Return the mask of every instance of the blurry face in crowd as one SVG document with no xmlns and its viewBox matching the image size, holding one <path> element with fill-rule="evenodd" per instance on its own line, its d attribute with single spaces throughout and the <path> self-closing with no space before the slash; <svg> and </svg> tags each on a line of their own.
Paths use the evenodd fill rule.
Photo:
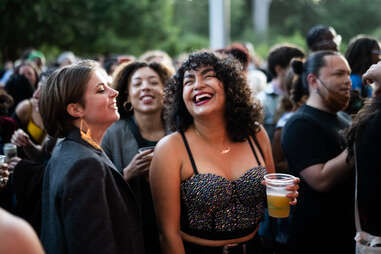
<svg viewBox="0 0 381 254">
<path fill-rule="evenodd" d="M 322 67 L 319 72 L 317 92 L 321 97 L 326 107 L 327 107 L 333 112 L 337 112 L 344 109 L 348 105 L 350 97 L 351 83 L 350 76 L 351 70 L 348 63 L 344 57 L 335 55 L 331 55 L 329 56 L 325 56 L 326 66 Z"/>
<path fill-rule="evenodd" d="M 25 76 L 28 80 L 30 84 L 34 87 L 35 87 L 37 79 L 36 75 L 32 67 L 28 66 L 29 65 L 24 65 L 19 69 L 19 73 L 18 74 Z"/>
<path fill-rule="evenodd" d="M 314 49 L 315 51 L 320 50 L 329 50 L 338 51 L 341 41 L 341 36 L 336 34 L 335 30 L 333 29 L 331 29 L 321 36 L 319 42 L 315 43 L 314 45 Z"/>
<path fill-rule="evenodd" d="M 118 92 L 110 87 L 110 81 L 109 77 L 105 71 L 101 69 L 97 69 L 92 73 L 83 97 L 84 105 L 83 109 L 84 111 L 83 117 L 86 122 L 91 126 L 108 126 L 119 119 L 118 109 L 116 105 L 116 99 Z"/>
<path fill-rule="evenodd" d="M 372 64 L 377 64 L 380 60 L 380 55 L 381 53 L 379 44 L 377 43 L 374 47 L 371 52 L 372 62 Z"/>
<path fill-rule="evenodd" d="M 193 117 L 202 116 L 207 116 L 211 113 L 218 113 L 224 116 L 225 109 L 226 97 L 224 89 L 224 84 L 217 78 L 213 67 L 209 66 L 205 66 L 200 68 L 196 70 L 189 70 L 184 73 L 183 86 L 183 99 L 186 106 L 189 112 Z"/>
<path fill-rule="evenodd" d="M 148 67 L 144 67 L 139 69 L 134 72 L 128 85 L 128 102 L 130 102 L 135 112 L 146 114 L 153 113 L 161 112 L 163 108 L 163 102 L 164 86 L 158 74 L 152 69 Z"/>
<path fill-rule="evenodd" d="M 41 81 L 40 81 L 37 88 L 33 94 L 32 101 L 34 109 L 34 110 L 38 112 L 39 110 L 38 106 L 38 102 L 40 97 Z"/>
</svg>

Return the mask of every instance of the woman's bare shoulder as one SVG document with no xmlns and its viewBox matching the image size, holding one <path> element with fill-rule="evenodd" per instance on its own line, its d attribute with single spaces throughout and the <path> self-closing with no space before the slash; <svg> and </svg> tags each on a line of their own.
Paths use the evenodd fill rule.
<svg viewBox="0 0 381 254">
<path fill-rule="evenodd" d="M 44 253 L 40 243 L 36 234 L 29 224 L 23 220 L 8 213 L 4 210 L 0 209 L 0 253 L 7 253 L 11 254 L 22 253 L 32 253 L 30 254 Z"/>
<path fill-rule="evenodd" d="M 170 150 L 177 149 L 182 145 L 183 145 L 181 134 L 179 132 L 175 132 L 168 135 L 167 135 L 160 140 L 155 148 L 156 151 L 158 149 L 163 150 L 161 149 Z"/>
<path fill-rule="evenodd" d="M 29 100 L 30 99 L 28 99 L 20 102 L 17 106 L 15 112 L 18 118 L 23 122 L 27 121 L 31 113 L 32 107 L 31 109 L 31 104 Z"/>
</svg>

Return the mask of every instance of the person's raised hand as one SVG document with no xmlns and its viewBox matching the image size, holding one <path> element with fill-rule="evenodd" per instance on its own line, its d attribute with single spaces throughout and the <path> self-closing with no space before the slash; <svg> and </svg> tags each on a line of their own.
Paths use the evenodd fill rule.
<svg viewBox="0 0 381 254">
<path fill-rule="evenodd" d="M 32 142 L 30 138 L 27 133 L 26 133 L 21 129 L 17 129 L 13 134 L 11 140 L 12 143 L 18 146 L 22 147 L 30 145 L 32 145 Z"/>
<path fill-rule="evenodd" d="M 381 62 L 376 63 L 378 64 L 374 64 L 370 66 L 368 70 L 364 73 L 362 77 L 363 83 L 367 85 L 371 85 L 373 89 L 373 96 L 377 96 L 377 95 L 381 94 Z"/>
<path fill-rule="evenodd" d="M 136 176 L 141 175 L 148 174 L 150 164 L 152 160 L 153 156 L 153 150 L 151 149 L 152 150 L 147 150 L 140 153 L 136 154 L 130 163 L 127 167 L 123 169 L 123 175 L 126 181 Z"/>
</svg>

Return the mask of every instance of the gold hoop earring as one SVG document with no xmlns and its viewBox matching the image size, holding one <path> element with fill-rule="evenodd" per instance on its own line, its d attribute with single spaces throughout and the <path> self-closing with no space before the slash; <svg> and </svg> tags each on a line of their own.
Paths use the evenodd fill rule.
<svg viewBox="0 0 381 254">
<path fill-rule="evenodd" d="M 123 108 L 127 111 L 133 111 L 133 106 L 127 101 L 126 100 L 123 104 Z"/>
</svg>

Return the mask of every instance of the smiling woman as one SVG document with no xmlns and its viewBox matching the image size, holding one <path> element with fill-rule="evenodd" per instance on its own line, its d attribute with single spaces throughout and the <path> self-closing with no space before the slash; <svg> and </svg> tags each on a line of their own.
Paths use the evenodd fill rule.
<svg viewBox="0 0 381 254">
<path fill-rule="evenodd" d="M 41 241 L 47 253 L 144 253 L 142 233 L 138 220 L 139 216 L 136 202 L 133 194 L 121 175 L 100 147 L 104 133 L 111 124 L 119 119 L 116 103 L 118 92 L 110 87 L 108 77 L 104 70 L 94 61 L 84 61 L 76 64 L 63 67 L 54 72 L 49 78 L 46 85 L 42 85 L 39 103 L 39 109 L 49 136 L 65 138 L 56 147 L 47 165 L 43 179 L 42 202 L 42 220 Z"/>
<path fill-rule="evenodd" d="M 261 245 L 256 233 L 260 222 L 263 218 L 265 202 L 265 190 L 261 182 L 266 172 L 274 172 L 274 164 L 269 140 L 262 126 L 258 123 L 261 119 L 261 108 L 258 103 L 251 100 L 250 91 L 240 65 L 232 57 L 220 56 L 212 52 L 203 51 L 191 54 L 179 69 L 169 84 L 166 92 L 167 120 L 174 133 L 163 138 L 156 147 L 150 170 L 150 180 L 153 198 L 161 236 L 162 252 L 167 253 L 260 253 Z M 289 197 L 293 199 L 298 195 L 292 191 Z"/>
<path fill-rule="evenodd" d="M 158 235 L 149 184 L 147 180 L 149 167 L 153 156 L 153 149 L 149 149 L 139 153 L 145 147 L 154 147 L 158 141 L 166 134 L 166 130 L 163 119 L 163 99 L 164 89 L 169 78 L 169 71 L 162 65 L 157 63 L 135 62 L 120 65 L 115 71 L 113 79 L 113 85 L 119 93 L 117 102 L 121 119 L 111 126 L 106 133 L 101 146 L 120 172 L 124 175 L 125 180 L 129 182 L 137 198 L 139 205 L 141 214 L 146 253 L 158 253 L 160 248 Z"/>
</svg>

